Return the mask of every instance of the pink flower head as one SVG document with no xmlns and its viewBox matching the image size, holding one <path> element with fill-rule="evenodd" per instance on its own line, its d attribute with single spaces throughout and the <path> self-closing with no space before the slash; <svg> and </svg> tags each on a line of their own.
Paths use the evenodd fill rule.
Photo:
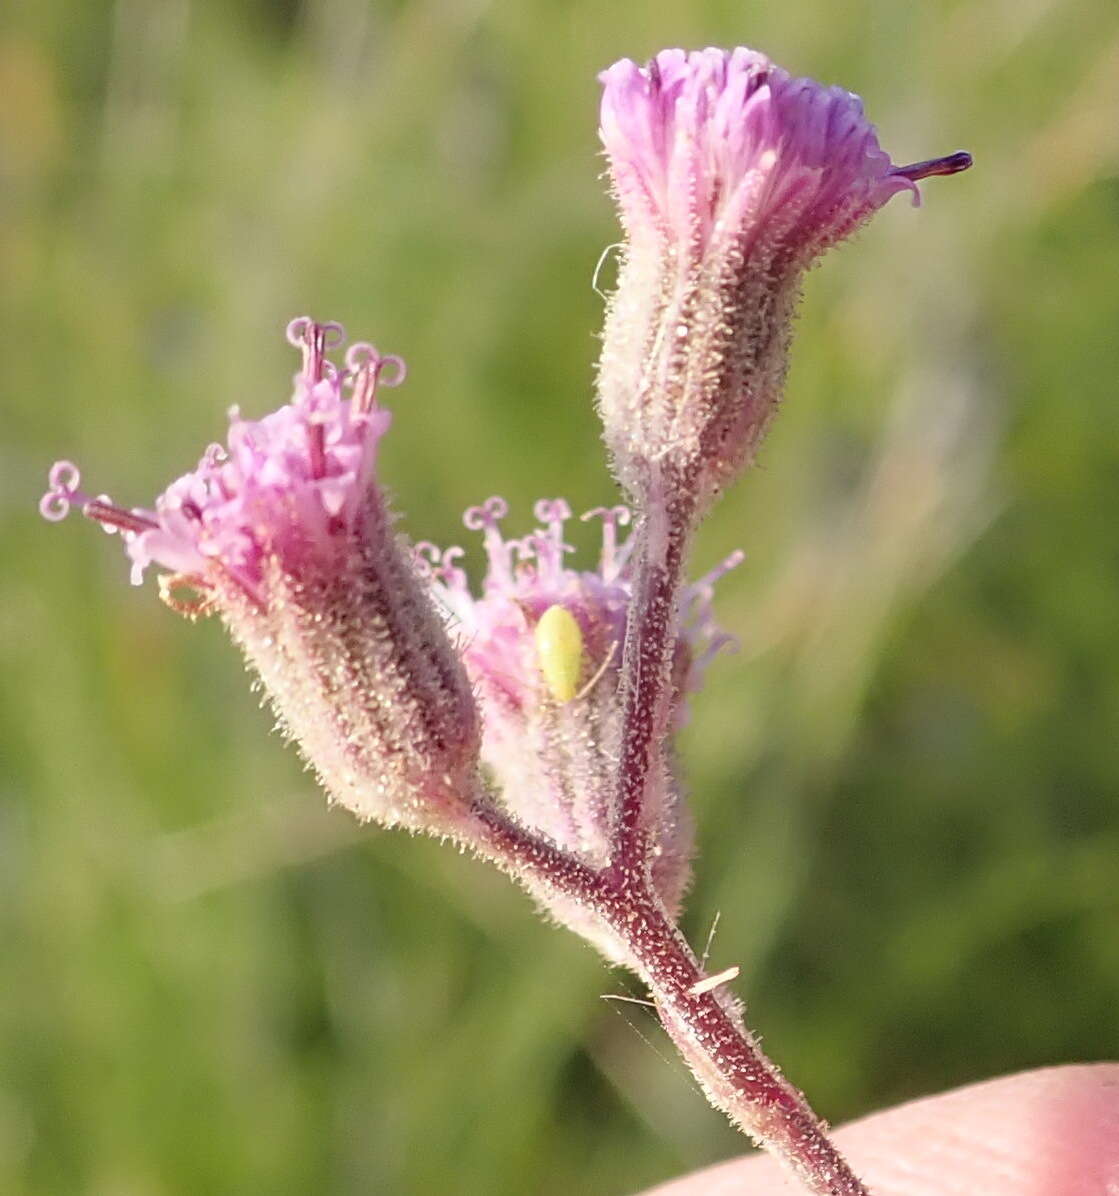
<svg viewBox="0 0 1119 1196">
<path fill-rule="evenodd" d="M 395 386 L 404 379 L 404 365 L 398 357 L 382 358 L 371 344 L 353 344 L 347 352 L 343 371 L 326 358 L 326 350 L 341 343 L 342 327 L 299 318 L 288 326 L 288 340 L 302 350 L 305 365 L 295 379 L 293 401 L 257 421 L 244 419 L 236 407 L 231 410 L 227 446 L 210 445 L 195 470 L 180 477 L 157 499 L 153 510 L 119 508 L 103 496 L 94 498 L 80 492 L 78 469 L 69 462 L 56 462 L 40 509 L 47 519 L 61 519 L 73 504 L 108 530 L 120 530 L 133 563 L 132 580 L 138 585 L 152 562 L 181 576 L 205 594 L 222 585 L 235 584 L 260 605 L 267 604 L 267 577 L 272 561 L 288 572 L 299 572 L 302 558 L 326 552 L 355 532 L 373 479 L 377 445 L 392 420 L 389 412 L 375 404 L 378 386 Z"/>
<path fill-rule="evenodd" d="M 171 571 L 162 588 L 170 605 L 188 614 L 219 612 L 263 682 L 284 725 L 335 798 L 360 816 L 394 824 L 453 830 L 471 802 L 478 739 L 477 718 L 469 682 L 409 553 L 396 538 L 375 476 L 376 450 L 391 418 L 377 403 L 378 388 L 403 381 L 404 363 L 365 344 L 352 344 L 340 369 L 326 355 L 343 340 L 341 327 L 301 318 L 289 325 L 288 339 L 304 356 L 291 402 L 259 420 L 246 420 L 233 408 L 226 446 L 210 445 L 196 469 L 172 483 L 151 508 L 127 509 L 81 491 L 78 469 L 70 462 L 56 462 L 40 509 L 47 519 L 62 519 L 73 504 L 108 530 L 122 533 L 137 584 L 150 563 Z M 191 602 L 178 596 L 185 587 L 199 596 Z"/>
<path fill-rule="evenodd" d="M 619 284 L 608 313 L 599 377 L 600 409 L 622 482 L 644 498 L 651 468 L 686 473 L 705 498 L 752 456 L 776 405 L 783 380 L 791 314 L 802 272 L 825 250 L 849 235 L 894 195 L 906 191 L 918 200 L 917 181 L 930 175 L 955 173 L 971 164 L 966 153 L 897 168 L 882 149 L 856 95 L 786 73 L 755 50 L 662 51 L 645 68 L 623 59 L 604 72 L 600 131 L 627 240 Z"/>
<path fill-rule="evenodd" d="M 908 191 L 918 200 L 917 179 L 964 168 L 966 155 L 897 168 L 878 144 L 875 128 L 865 118 L 860 97 L 844 90 L 791 76 L 759 52 L 741 47 L 729 52 L 711 48 L 696 52 L 664 50 L 644 68 L 624 59 L 602 73 L 601 133 L 627 233 L 639 237 L 650 229 L 700 251 L 720 233 L 749 220 L 757 232 L 777 220 L 779 234 L 813 256 L 837 240 L 899 192 Z"/>
<path fill-rule="evenodd" d="M 497 497 L 465 512 L 464 525 L 482 533 L 489 565 L 478 598 L 470 591 L 457 545 L 442 552 L 425 542 L 415 551 L 430 569 L 432 587 L 457 628 L 462 656 L 483 712 L 482 756 L 502 790 L 507 806 L 521 821 L 597 866 L 605 865 L 614 827 L 621 714 L 618 685 L 622 662 L 622 647 L 633 590 L 629 546 L 617 533 L 631 521 L 626 507 L 597 508 L 582 517 L 602 519 L 602 547 L 597 570 L 575 571 L 565 563 L 572 549 L 564 540 L 564 526 L 572 513 L 564 499 L 542 500 L 534 508 L 541 525 L 521 539 L 506 539 L 499 527 L 508 507 Z M 711 611 L 714 581 L 742 559 L 737 552 L 709 575 L 683 590 L 675 669 L 677 724 L 684 715 L 684 694 L 698 688 L 709 660 L 732 639 L 717 628 Z M 649 796 L 660 807 L 650 819 L 655 847 L 654 874 L 663 898 L 674 907 L 684 891 L 691 841 L 673 778 L 664 775 Z M 540 634 L 559 609 L 574 622 L 574 637 L 557 642 Z M 573 682 L 566 690 L 557 687 L 551 656 L 564 654 Z"/>
</svg>

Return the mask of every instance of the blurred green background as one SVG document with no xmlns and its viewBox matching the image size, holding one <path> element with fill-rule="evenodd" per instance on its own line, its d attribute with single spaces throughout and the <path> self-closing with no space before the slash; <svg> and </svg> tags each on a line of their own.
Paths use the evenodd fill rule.
<svg viewBox="0 0 1119 1196">
<path fill-rule="evenodd" d="M 484 866 L 431 843 L 357 828 L 325 804 L 270 729 L 217 625 L 190 626 L 129 582 L 119 547 L 77 520 L 51 528 L 34 514 L 48 463 L 65 455 L 125 504 L 144 503 L 222 431 L 229 404 L 257 415 L 285 400 L 295 361 L 281 330 L 294 313 L 336 319 L 411 363 L 382 465 L 412 535 L 453 543 L 463 506 L 500 491 L 526 531 L 534 497 L 563 493 L 580 509 L 612 499 L 590 403 L 601 302 L 590 282 L 601 249 L 617 237 L 596 154 L 596 71 L 621 55 L 644 57 L 665 45 L 755 44 L 792 69 L 859 90 L 897 160 L 970 148 L 975 171 L 926 184 L 924 210 L 897 202 L 809 279 L 785 408 L 757 468 L 723 503 L 697 545 L 697 572 L 741 544 L 749 560 L 720 586 L 718 612 L 743 649 L 714 668 L 683 745 L 701 840 L 687 929 L 700 945 L 719 911 L 711 966 L 742 965 L 741 992 L 769 1050 L 830 1120 L 1017 1067 L 1119 1055 L 1119 535 L 1119 12 L 1111 0 L 855 0 L 514 3 L 509 0 L 14 0 L 0 30 L 0 351 L 3 602 L 0 612 L 0 1192 L 113 1196 L 192 1194 L 622 1194 L 740 1150 L 743 1143 L 702 1100 L 642 1009 L 598 999 L 635 989 L 566 933 L 538 923 L 522 894 Z"/>
</svg>

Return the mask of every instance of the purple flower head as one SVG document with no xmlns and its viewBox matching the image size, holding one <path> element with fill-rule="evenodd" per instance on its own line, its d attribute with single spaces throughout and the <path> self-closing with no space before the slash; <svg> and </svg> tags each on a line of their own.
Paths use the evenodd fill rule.
<svg viewBox="0 0 1119 1196">
<path fill-rule="evenodd" d="M 290 403 L 254 422 L 232 410 L 226 446 L 210 445 L 196 469 L 171 484 L 150 509 L 121 507 L 81 492 L 79 471 L 71 462 L 56 462 L 40 509 L 47 519 L 60 520 L 74 504 L 108 530 L 122 533 L 137 584 L 151 563 L 170 571 L 160 582 L 168 604 L 187 614 L 218 612 L 263 682 L 281 720 L 334 798 L 364 818 L 416 827 L 454 830 L 468 814 L 478 747 L 477 716 L 468 680 L 409 552 L 397 539 L 375 476 L 376 448 L 391 418 L 377 403 L 377 390 L 403 381 L 404 363 L 365 344 L 352 344 L 340 369 L 326 355 L 343 340 L 341 326 L 297 319 L 288 327 L 288 339 L 304 356 Z"/>
<path fill-rule="evenodd" d="M 651 230 L 701 251 L 722 233 L 748 220 L 758 233 L 776 219 L 775 232 L 815 256 L 900 192 L 907 191 L 918 201 L 917 180 L 953 164 L 962 169 L 959 157 L 897 168 L 878 144 L 875 128 L 865 118 L 860 97 L 844 90 L 791 76 L 759 52 L 740 47 L 730 52 L 711 48 L 696 52 L 664 50 L 644 68 L 624 59 L 602 73 L 601 133 L 627 233 L 638 238 Z"/>
<path fill-rule="evenodd" d="M 802 272 L 825 250 L 846 237 L 898 192 L 918 197 L 916 182 L 929 175 L 955 173 L 971 164 L 966 153 L 898 168 L 883 151 L 856 95 L 787 74 L 755 50 L 662 51 L 645 68 L 623 59 L 602 74 L 601 135 L 627 240 L 619 284 L 609 308 L 599 379 L 600 407 L 617 470 L 630 491 L 645 499 L 655 470 L 687 475 L 684 483 L 705 500 L 751 457 L 775 408 L 784 376 L 790 320 Z"/>
<path fill-rule="evenodd" d="M 508 506 L 497 496 L 465 512 L 464 525 L 483 534 L 488 565 L 479 596 L 472 594 L 460 563 L 464 550 L 456 546 L 441 551 L 426 542 L 415 548 L 431 572 L 431 585 L 456 627 L 466 668 L 483 714 L 482 761 L 489 767 L 511 812 L 522 822 L 598 867 L 606 863 L 614 829 L 621 712 L 618 684 L 622 666 L 622 647 L 633 590 L 629 543 L 618 536 L 631 519 L 626 507 L 597 508 L 582 517 L 602 519 L 602 546 L 597 570 L 575 571 L 564 562 L 573 549 L 565 542 L 564 527 L 572 512 L 563 499 L 541 500 L 534 508 L 541 525 L 521 539 L 506 538 L 499 528 Z M 709 660 L 732 639 L 717 628 L 712 611 L 713 583 L 742 559 L 736 552 L 713 572 L 683 591 L 674 667 L 676 724 L 683 720 L 685 694 L 698 688 Z M 666 774 L 651 789 L 655 879 L 666 904 L 676 907 L 686 882 L 692 835 L 682 812 L 675 779 Z"/>
<path fill-rule="evenodd" d="M 93 498 L 79 491 L 79 472 L 70 462 L 56 462 L 40 510 L 49 519 L 62 519 L 73 504 L 108 530 L 120 530 L 133 563 L 132 578 L 139 585 L 148 566 L 155 563 L 186 579 L 204 595 L 232 583 L 261 606 L 267 605 L 270 564 L 297 573 L 306 557 L 332 552 L 356 531 L 373 480 L 377 445 L 392 420 L 388 411 L 376 405 L 377 386 L 395 386 L 404 379 L 404 365 L 398 357 L 382 358 L 371 344 L 350 345 L 342 371 L 326 358 L 326 350 L 341 343 L 342 327 L 299 318 L 288 325 L 288 340 L 303 351 L 303 370 L 295 377 L 293 401 L 257 421 L 243 419 L 237 407 L 231 410 L 227 446 L 212 444 L 194 470 L 175 480 L 157 500 L 153 510 L 119 508 L 104 496 Z"/>
</svg>

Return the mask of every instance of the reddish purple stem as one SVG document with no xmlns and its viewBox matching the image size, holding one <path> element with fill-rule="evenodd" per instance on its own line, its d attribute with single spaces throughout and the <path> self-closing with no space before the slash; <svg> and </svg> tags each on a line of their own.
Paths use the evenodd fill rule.
<svg viewBox="0 0 1119 1196">
<path fill-rule="evenodd" d="M 758 1143 L 767 1147 L 815 1196 L 870 1196 L 865 1188 L 827 1138 L 826 1130 L 801 1094 L 767 1058 L 743 1024 L 737 1003 L 715 990 L 694 989 L 705 977 L 702 967 L 652 891 L 642 871 L 593 870 L 523 828 L 482 800 L 474 806 L 483 830 L 484 849 L 501 866 L 521 882 L 543 884 L 595 912 L 629 949 L 632 965 L 649 988 L 664 1027 L 704 1089 L 709 1100 Z"/>
<path fill-rule="evenodd" d="M 602 907 L 605 918 L 632 949 L 638 970 L 654 998 L 663 1026 L 702 1086 L 708 1099 L 754 1140 L 771 1151 L 815 1196 L 869 1196 L 868 1191 L 827 1137 L 826 1127 L 816 1116 L 802 1094 L 786 1080 L 745 1028 L 737 1002 L 717 990 L 694 992 L 694 986 L 705 978 L 701 964 L 655 898 L 621 892 L 608 897 Z"/>
<path fill-rule="evenodd" d="M 692 504 L 668 495 L 651 515 L 640 531 L 638 571 L 625 638 L 622 675 L 623 701 L 622 758 L 619 773 L 619 822 L 611 868 L 617 877 L 641 872 L 647 850 L 642 816 L 650 771 L 657 763 L 670 716 L 671 668 L 675 647 L 677 599 L 690 536 Z"/>
</svg>

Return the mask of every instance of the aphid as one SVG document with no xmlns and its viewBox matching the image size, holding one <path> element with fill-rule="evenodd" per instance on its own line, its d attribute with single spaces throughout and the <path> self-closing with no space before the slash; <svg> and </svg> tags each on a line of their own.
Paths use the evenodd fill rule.
<svg viewBox="0 0 1119 1196">
<path fill-rule="evenodd" d="M 539 664 L 549 693 L 557 702 L 567 703 L 579 695 L 579 683 L 583 669 L 584 647 L 582 631 L 574 616 L 562 605 L 552 605 L 543 612 L 534 629 L 534 637 Z"/>
</svg>

